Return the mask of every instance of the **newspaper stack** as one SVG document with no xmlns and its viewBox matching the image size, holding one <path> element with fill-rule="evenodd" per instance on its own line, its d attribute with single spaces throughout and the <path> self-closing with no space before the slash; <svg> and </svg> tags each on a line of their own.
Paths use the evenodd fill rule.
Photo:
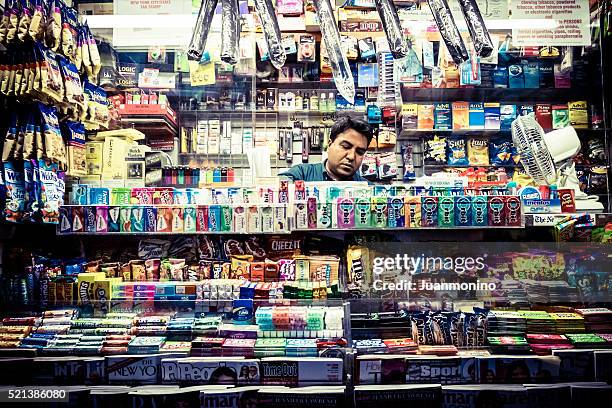
<svg viewBox="0 0 612 408">
<path fill-rule="evenodd" d="M 586 309 L 576 309 L 576 312 L 580 315 L 585 319 L 585 328 L 588 332 L 601 333 L 612 333 L 612 310 L 605 308 L 588 308 Z"/>
</svg>

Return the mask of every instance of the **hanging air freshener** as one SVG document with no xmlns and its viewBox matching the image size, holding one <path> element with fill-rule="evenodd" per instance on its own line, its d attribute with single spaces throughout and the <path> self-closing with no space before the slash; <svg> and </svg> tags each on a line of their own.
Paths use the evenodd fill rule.
<svg viewBox="0 0 612 408">
<path fill-rule="evenodd" d="M 428 0 L 429 5 L 437 26 L 451 56 L 453 60 L 457 65 L 465 61 L 469 58 L 467 50 L 459 31 L 454 20 L 449 6 L 446 0 Z"/>
<path fill-rule="evenodd" d="M 389 45 L 390 51 L 395 59 L 401 58 L 406 56 L 408 51 L 408 44 L 402 30 L 398 14 L 394 4 L 392 0 L 375 0 L 377 10 L 382 22 Z"/>
<path fill-rule="evenodd" d="M 237 0 L 222 0 L 222 32 L 221 55 L 221 60 L 229 64 L 234 65 L 238 62 L 239 58 L 240 23 L 240 14 Z"/>
<path fill-rule="evenodd" d="M 202 0 L 199 12 L 194 29 L 187 54 L 189 60 L 199 61 L 204 53 L 207 38 L 212 22 L 217 4 L 217 0 Z"/>
<path fill-rule="evenodd" d="M 255 8 L 262 26 L 268 49 L 268 55 L 271 62 L 278 70 L 285 64 L 286 56 L 284 49 L 281 42 L 282 41 L 279 26 L 271 0 L 255 0 Z"/>
<path fill-rule="evenodd" d="M 492 41 L 489 33 L 479 9 L 476 0 L 458 0 L 460 6 L 464 16 L 475 50 L 480 57 L 486 57 L 490 56 L 494 49 Z"/>
</svg>

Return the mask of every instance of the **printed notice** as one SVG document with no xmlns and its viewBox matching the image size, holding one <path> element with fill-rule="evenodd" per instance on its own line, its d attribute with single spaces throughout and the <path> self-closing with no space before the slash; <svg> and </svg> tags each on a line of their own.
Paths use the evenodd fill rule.
<svg viewBox="0 0 612 408">
<path fill-rule="evenodd" d="M 589 26 L 589 0 L 512 0 L 511 7 L 512 19 L 547 19 L 556 22 L 557 26 L 548 28 L 512 28 L 513 45 L 522 46 L 582 46 L 591 44 Z"/>
</svg>

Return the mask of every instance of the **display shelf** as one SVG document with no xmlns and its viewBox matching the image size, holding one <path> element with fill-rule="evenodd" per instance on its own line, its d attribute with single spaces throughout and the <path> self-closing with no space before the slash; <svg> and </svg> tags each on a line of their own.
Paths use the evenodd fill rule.
<svg viewBox="0 0 612 408">
<path fill-rule="evenodd" d="M 529 104 L 525 101 L 536 103 L 551 102 L 549 103 L 561 102 L 565 103 L 576 100 L 591 100 L 594 96 L 587 87 L 573 88 L 461 88 L 411 88 L 403 86 L 400 88 L 403 102 L 426 102 L 430 103 L 439 102 L 465 101 L 476 102 L 516 102 L 522 104 Z"/>
<path fill-rule="evenodd" d="M 590 222 L 597 226 L 603 226 L 612 219 L 612 214 L 604 213 L 568 213 L 564 214 L 525 214 L 525 225 L 529 227 L 531 226 L 538 227 L 546 227 L 555 226 L 560 221 L 569 217 L 575 217 L 588 215 Z"/>
<path fill-rule="evenodd" d="M 511 136 L 511 129 L 402 129 L 400 133 L 400 137 L 404 137 L 414 135 L 418 135 L 419 137 L 424 134 L 434 134 L 438 133 L 445 134 L 453 134 L 465 136 L 486 137 L 493 137 L 499 135 Z M 583 137 L 601 135 L 612 131 L 611 129 L 581 129 L 575 129 L 579 137 Z M 558 129 L 543 129 L 547 133 Z"/>
<path fill-rule="evenodd" d="M 328 81 L 301 81 L 293 82 L 271 81 L 257 81 L 256 84 L 257 88 L 270 87 L 281 89 L 285 89 L 314 90 L 336 90 L 336 86 L 334 80 Z"/>
<path fill-rule="evenodd" d="M 503 165 L 494 165 L 490 164 L 486 165 L 475 165 L 471 164 L 465 165 L 459 165 L 437 164 L 430 164 L 424 163 L 421 167 L 428 168 L 456 168 L 460 169 L 467 168 L 512 168 L 523 167 L 519 164 Z"/>
</svg>

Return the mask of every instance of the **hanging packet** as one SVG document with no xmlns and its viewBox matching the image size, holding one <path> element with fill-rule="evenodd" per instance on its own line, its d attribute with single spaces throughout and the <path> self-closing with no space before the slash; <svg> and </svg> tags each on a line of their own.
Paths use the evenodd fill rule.
<svg viewBox="0 0 612 408">
<path fill-rule="evenodd" d="M 51 102 L 62 102 L 64 94 L 64 89 L 62 77 L 59 65 L 57 61 L 57 55 L 51 49 L 45 49 L 39 42 L 35 45 L 38 47 L 39 55 L 42 56 L 40 72 L 41 90 L 41 99 Z"/>
<path fill-rule="evenodd" d="M 28 29 L 28 37 L 35 41 L 40 41 L 44 39 L 44 32 L 45 10 L 42 4 L 42 0 L 34 0 L 33 5 L 33 12 L 31 20 Z"/>
<path fill-rule="evenodd" d="M 36 180 L 35 180 L 33 164 L 31 160 L 26 160 L 23 162 L 24 168 L 24 209 L 22 218 L 24 222 L 35 222 L 37 218 L 35 218 L 38 207 L 38 198 L 36 195 L 37 190 L 36 185 Z"/>
<path fill-rule="evenodd" d="M 86 27 L 82 26 L 80 30 L 81 55 L 82 62 L 79 68 L 79 73 L 87 75 L 88 70 L 91 70 L 91 63 L 88 44 L 87 33 Z"/>
<path fill-rule="evenodd" d="M 31 22 L 33 12 L 32 5 L 29 0 L 21 0 L 21 9 L 22 9 L 20 17 L 16 35 L 19 41 L 25 41 L 28 37 L 29 33 L 29 29 Z"/>
<path fill-rule="evenodd" d="M 6 201 L 4 209 L 4 215 L 7 222 L 19 222 L 22 220 L 24 208 L 25 190 L 23 168 L 19 168 L 16 162 L 11 161 L 4 163 L 4 176 L 6 191 Z"/>
<path fill-rule="evenodd" d="M 61 9 L 58 2 L 53 0 L 49 0 L 48 5 L 48 9 L 46 22 L 45 39 L 45 45 L 53 51 L 57 51 L 59 49 L 61 40 L 62 22 Z"/>
<path fill-rule="evenodd" d="M 33 119 L 33 115 L 29 115 L 29 117 L 25 128 L 23 144 L 23 149 L 22 156 L 23 160 L 31 159 L 35 157 L 35 124 Z"/>
<path fill-rule="evenodd" d="M 10 21 L 11 12 L 12 8 L 12 0 L 5 0 L 4 5 L 3 13 L 0 17 L 0 44 L 5 42 Z"/>
<path fill-rule="evenodd" d="M 43 127 L 42 125 L 45 152 L 45 156 L 47 159 L 59 164 L 63 169 L 66 163 L 66 153 L 65 146 L 63 141 L 55 108 L 39 103 L 39 108 L 42 118 Z"/>
<path fill-rule="evenodd" d="M 79 118 L 86 107 L 81 83 L 78 71 L 75 65 L 60 57 L 59 59 L 59 63 L 64 81 L 64 90 L 65 88 L 64 100 L 69 106 L 67 112 L 70 119 L 75 120 Z"/>
<path fill-rule="evenodd" d="M 13 3 L 9 13 L 9 17 L 7 29 L 4 43 L 7 44 L 14 41 L 16 37 L 19 23 L 19 19 L 21 11 L 20 10 L 21 6 L 20 5 L 19 0 L 15 0 Z"/>
<path fill-rule="evenodd" d="M 97 44 L 95 39 L 88 27 L 86 27 L 88 34 L 88 47 L 89 55 L 91 70 L 91 75 L 87 74 L 90 82 L 96 82 L 97 77 L 101 68 L 101 61 L 99 52 Z"/>
<path fill-rule="evenodd" d="M 10 123 L 5 136 L 4 141 L 2 153 L 2 162 L 6 162 L 10 160 L 14 159 L 14 152 L 17 146 L 17 117 L 15 112 L 13 111 L 11 118 Z"/>
<path fill-rule="evenodd" d="M 39 169 L 41 188 L 40 206 L 43 223 L 57 223 L 59 219 L 59 208 L 61 197 L 63 193 L 62 191 L 61 196 L 58 187 L 60 184 L 58 177 L 58 164 L 47 160 L 39 160 Z"/>
<path fill-rule="evenodd" d="M 77 45 L 77 33 L 78 21 L 75 9 L 64 7 L 62 11 L 62 19 L 61 44 L 61 48 L 63 55 L 67 57 L 71 62 L 75 61 Z"/>
</svg>

